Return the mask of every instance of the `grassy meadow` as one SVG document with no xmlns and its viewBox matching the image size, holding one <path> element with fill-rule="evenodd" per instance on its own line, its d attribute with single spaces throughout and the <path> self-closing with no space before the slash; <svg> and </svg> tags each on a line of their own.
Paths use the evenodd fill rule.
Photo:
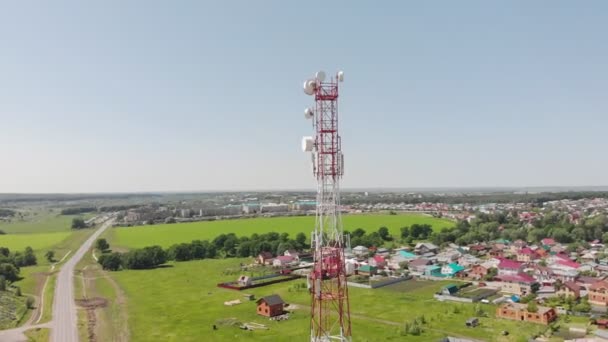
<svg viewBox="0 0 608 342">
<path fill-rule="evenodd" d="M 62 232 L 69 231 L 71 226 L 72 219 L 77 216 L 66 215 L 68 216 L 60 215 L 58 210 L 56 211 L 34 211 L 24 215 L 23 221 L 19 218 L 15 218 L 10 222 L 0 222 L 0 229 L 8 234 L 22 234 L 41 233 Z M 85 218 L 90 217 L 90 215 L 86 215 Z"/>
<path fill-rule="evenodd" d="M 285 217 L 227 220 L 155 225 L 151 226 L 124 227 L 113 229 L 109 235 L 113 245 L 128 248 L 139 248 L 154 245 L 159 245 L 163 247 L 168 247 L 176 243 L 187 242 L 197 239 L 204 240 L 211 239 L 223 233 L 234 233 L 238 236 L 249 236 L 255 233 L 259 234 L 268 232 L 289 233 L 292 238 L 299 232 L 308 234 L 314 229 L 315 219 L 314 215 L 305 217 Z M 432 225 L 435 230 L 452 226 L 453 222 L 446 219 L 441 219 L 415 214 L 406 214 L 402 215 L 343 215 L 343 225 L 345 230 L 353 231 L 358 228 L 362 228 L 369 232 L 374 231 L 385 225 L 394 236 L 400 234 L 400 228 L 404 226 L 410 226 L 415 223 Z"/>
<path fill-rule="evenodd" d="M 246 301 L 241 292 L 217 288 L 216 283 L 234 279 L 238 276 L 227 276 L 222 273 L 227 268 L 238 267 L 239 263 L 249 261 L 244 259 L 218 259 L 173 263 L 164 268 L 142 271 L 132 270 L 110 273 L 126 293 L 130 341 L 200 341 L 202 337 L 210 341 L 231 341 L 235 340 L 268 341 L 306 340 L 309 334 L 309 312 L 310 298 L 307 290 L 297 290 L 293 284 L 305 282 L 300 280 L 243 291 L 259 297 L 277 293 L 287 302 L 301 306 L 288 321 L 274 322 L 255 314 L 255 302 Z M 513 321 L 494 319 L 495 305 L 483 305 L 489 317 L 480 319 L 482 325 L 473 329 L 465 327 L 465 321 L 474 315 L 474 305 L 437 302 L 431 295 L 449 282 L 420 282 L 412 280 L 405 283 L 374 290 L 355 288 L 350 288 L 352 328 L 357 341 L 411 340 L 422 341 L 437 340 L 446 336 L 467 337 L 493 341 L 524 341 L 533 333 L 545 329 L 537 325 Z M 424 315 L 427 323 L 421 336 L 402 336 L 404 323 Z M 269 330 L 245 331 L 233 326 L 222 324 L 230 319 L 242 322 L 254 322 L 267 325 Z M 222 302 L 240 298 L 244 303 L 234 306 L 225 306 Z M 508 330 L 511 334 L 506 337 L 500 335 L 501 330 Z M 211 326 L 215 324 L 219 327 L 215 332 Z"/>
</svg>

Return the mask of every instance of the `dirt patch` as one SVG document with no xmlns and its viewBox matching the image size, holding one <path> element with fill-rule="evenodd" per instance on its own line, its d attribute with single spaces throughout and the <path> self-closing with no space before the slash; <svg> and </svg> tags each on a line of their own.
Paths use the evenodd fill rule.
<svg viewBox="0 0 608 342">
<path fill-rule="evenodd" d="M 76 304 L 80 307 L 86 310 L 87 318 L 87 326 L 88 342 L 96 342 L 97 338 L 95 333 L 95 329 L 97 321 L 95 309 L 100 308 L 104 308 L 108 305 L 108 301 L 104 298 L 98 297 L 87 299 L 77 299 Z"/>
<path fill-rule="evenodd" d="M 76 300 L 76 304 L 81 307 L 86 309 L 90 309 L 103 308 L 107 306 L 108 302 L 105 298 L 97 297 L 93 297 L 95 298 L 85 299 L 78 299 Z"/>
</svg>

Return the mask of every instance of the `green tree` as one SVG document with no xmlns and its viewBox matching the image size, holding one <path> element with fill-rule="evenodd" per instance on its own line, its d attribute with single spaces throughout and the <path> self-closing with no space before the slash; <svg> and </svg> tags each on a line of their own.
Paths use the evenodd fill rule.
<svg viewBox="0 0 608 342">
<path fill-rule="evenodd" d="M 96 241 L 96 248 L 101 251 L 104 252 L 110 248 L 110 246 L 106 239 L 105 238 L 101 238 Z"/>
<path fill-rule="evenodd" d="M 538 307 L 535 301 L 530 301 L 527 306 L 527 311 L 533 313 L 539 312 L 538 311 Z"/>
<path fill-rule="evenodd" d="M 6 291 L 7 285 L 7 283 L 5 277 L 2 275 L 0 275 L 0 291 Z"/>
<path fill-rule="evenodd" d="M 381 239 L 385 241 L 389 241 L 392 240 L 391 236 L 390 236 L 388 228 L 383 226 L 378 229 L 378 234 L 380 235 Z"/>
<path fill-rule="evenodd" d="M 101 255 L 98 259 L 98 263 L 101 265 L 104 270 L 117 271 L 121 268 L 122 264 L 122 255 L 117 252 L 113 252 L 115 253 L 105 254 Z"/>
<path fill-rule="evenodd" d="M 296 235 L 296 240 L 299 249 L 304 249 L 308 247 L 307 242 L 307 236 L 303 233 L 301 232 Z"/>
<path fill-rule="evenodd" d="M 55 252 L 51 250 L 50 250 L 45 253 L 45 258 L 46 258 L 48 262 L 53 262 L 55 254 Z"/>
<path fill-rule="evenodd" d="M 400 228 L 401 236 L 404 239 L 410 236 L 410 228 L 406 226 L 407 227 L 402 227 Z"/>
<path fill-rule="evenodd" d="M 75 218 L 73 218 L 71 228 L 74 229 L 81 229 L 86 228 L 86 224 L 83 218 L 77 217 Z"/>
</svg>

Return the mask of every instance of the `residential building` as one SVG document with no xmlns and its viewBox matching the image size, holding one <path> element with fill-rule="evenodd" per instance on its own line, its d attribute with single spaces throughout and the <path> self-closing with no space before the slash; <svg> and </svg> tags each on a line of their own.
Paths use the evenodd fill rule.
<svg viewBox="0 0 608 342">
<path fill-rule="evenodd" d="M 538 257 L 535 251 L 528 247 L 524 247 L 518 251 L 516 255 L 517 257 L 517 261 L 522 262 L 530 262 L 538 258 Z"/>
<path fill-rule="evenodd" d="M 288 205 L 286 204 L 269 203 L 265 204 L 260 205 L 260 213 L 270 213 L 283 212 L 287 212 L 288 210 Z"/>
<path fill-rule="evenodd" d="M 296 262 L 298 262 L 292 256 L 288 256 L 282 255 L 284 256 L 279 256 L 274 259 L 273 262 L 273 266 L 278 267 L 284 267 L 292 264 Z"/>
<path fill-rule="evenodd" d="M 441 268 L 441 275 L 447 277 L 453 277 L 460 272 L 464 271 L 464 267 L 458 264 L 454 263 L 451 263 L 442 267 Z"/>
<path fill-rule="evenodd" d="M 501 291 L 504 292 L 515 294 L 520 296 L 524 296 L 533 292 L 533 286 L 538 286 L 538 284 L 534 278 L 524 273 L 513 275 L 505 275 L 497 276 L 496 278 L 500 283 Z"/>
<path fill-rule="evenodd" d="M 435 254 L 438 252 L 439 248 L 435 245 L 431 243 L 425 243 L 417 243 L 415 247 L 415 252 L 420 255 L 423 255 L 427 253 L 431 253 Z"/>
<path fill-rule="evenodd" d="M 368 254 L 369 253 L 369 249 L 367 247 L 363 246 L 360 245 L 353 248 L 353 253 L 358 256 L 363 256 Z"/>
<path fill-rule="evenodd" d="M 541 240 L 541 243 L 542 245 L 551 247 L 555 245 L 556 243 L 554 239 L 552 238 L 545 238 Z"/>
<path fill-rule="evenodd" d="M 285 303 L 279 295 L 273 294 L 275 295 L 268 296 L 261 298 L 257 301 L 257 314 L 268 317 L 272 317 L 284 314 L 284 309 Z"/>
<path fill-rule="evenodd" d="M 502 258 L 504 259 L 500 259 L 500 261 L 497 267 L 498 269 L 498 275 L 517 275 L 522 270 L 523 266 L 523 264 L 519 262 Z"/>
<path fill-rule="evenodd" d="M 260 211 L 260 205 L 257 203 L 247 203 L 242 205 L 242 212 L 245 214 L 252 214 L 259 213 Z"/>
<path fill-rule="evenodd" d="M 488 269 L 482 265 L 473 265 L 468 272 L 468 277 L 476 280 L 483 279 L 488 273 Z"/>
<path fill-rule="evenodd" d="M 547 325 L 557 318 L 557 314 L 554 308 L 539 306 L 537 312 L 528 312 L 526 304 L 510 303 L 506 303 L 496 309 L 496 316 L 501 318 L 519 321 L 524 321 Z"/>
<path fill-rule="evenodd" d="M 444 264 L 451 263 L 457 261 L 460 256 L 462 255 L 459 251 L 455 250 L 447 250 L 436 255 L 437 262 L 440 263 Z"/>
<path fill-rule="evenodd" d="M 427 259 L 421 258 L 420 259 L 416 259 L 409 262 L 408 267 L 408 269 L 414 272 L 424 273 L 426 266 L 431 264 L 431 261 Z"/>
<path fill-rule="evenodd" d="M 560 289 L 554 293 L 558 296 L 562 295 L 565 297 L 572 297 L 577 300 L 580 296 L 580 285 L 574 282 L 566 282 L 564 283 L 563 283 Z"/>
<path fill-rule="evenodd" d="M 588 300 L 591 305 L 604 306 L 608 306 L 608 281 L 603 280 L 593 283 L 588 289 Z"/>
<path fill-rule="evenodd" d="M 294 258 L 295 260 L 299 260 L 299 256 L 300 256 L 299 252 L 293 249 L 289 249 L 284 251 L 284 256 L 290 256 Z"/>
<path fill-rule="evenodd" d="M 272 263 L 273 257 L 273 255 L 269 252 L 261 252 L 256 258 L 256 263 L 264 265 L 265 264 Z"/>
<path fill-rule="evenodd" d="M 369 265 L 362 265 L 357 269 L 357 273 L 360 275 L 371 276 L 376 274 L 377 272 L 377 267 Z"/>
<path fill-rule="evenodd" d="M 427 265 L 429 266 L 425 266 L 424 275 L 428 276 L 437 277 L 441 277 L 443 276 L 441 272 L 442 269 L 443 268 L 437 265 Z"/>
<path fill-rule="evenodd" d="M 386 266 L 386 263 L 385 258 L 380 255 L 377 255 L 377 254 L 370 258 L 369 258 L 368 262 L 369 264 L 378 268 L 382 268 Z"/>
<path fill-rule="evenodd" d="M 472 255 L 468 254 L 465 254 L 458 258 L 458 264 L 463 265 L 461 266 L 467 267 L 478 264 L 482 261 L 480 259 Z"/>
</svg>

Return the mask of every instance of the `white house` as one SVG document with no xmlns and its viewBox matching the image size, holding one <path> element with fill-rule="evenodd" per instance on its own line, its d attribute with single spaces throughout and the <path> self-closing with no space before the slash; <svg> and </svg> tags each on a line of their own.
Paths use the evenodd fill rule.
<svg viewBox="0 0 608 342">
<path fill-rule="evenodd" d="M 365 255 L 369 253 L 369 249 L 367 247 L 363 246 L 360 245 L 353 248 L 353 253 L 356 255 L 360 256 Z"/>
</svg>

